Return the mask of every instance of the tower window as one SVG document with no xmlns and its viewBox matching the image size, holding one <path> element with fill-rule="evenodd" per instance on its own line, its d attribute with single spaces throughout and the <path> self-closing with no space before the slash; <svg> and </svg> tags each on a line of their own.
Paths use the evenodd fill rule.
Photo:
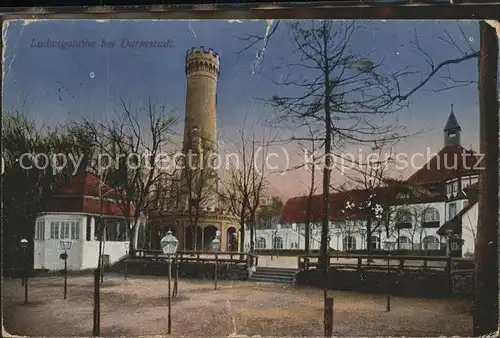
<svg viewBox="0 0 500 338">
<path fill-rule="evenodd" d="M 449 133 L 448 137 L 449 136 L 451 138 L 452 138 L 456 137 L 456 133 L 454 131 L 453 133 Z"/>
</svg>

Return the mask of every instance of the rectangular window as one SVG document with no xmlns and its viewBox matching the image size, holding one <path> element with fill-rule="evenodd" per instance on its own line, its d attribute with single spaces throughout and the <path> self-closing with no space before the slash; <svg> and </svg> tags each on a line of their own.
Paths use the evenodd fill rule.
<svg viewBox="0 0 500 338">
<path fill-rule="evenodd" d="M 452 192 L 457 192 L 459 189 L 459 181 L 457 180 L 456 179 L 453 183 Z"/>
<path fill-rule="evenodd" d="M 60 235 L 60 239 L 69 239 L 70 237 L 70 223 L 68 222 L 61 222 L 61 228 Z"/>
<path fill-rule="evenodd" d="M 463 203 L 463 208 L 465 208 L 468 204 L 468 200 L 465 200 Z"/>
<path fill-rule="evenodd" d="M 462 189 L 464 189 L 469 186 L 471 181 L 470 178 L 471 177 L 465 177 L 467 178 L 463 178 L 462 181 Z"/>
<path fill-rule="evenodd" d="M 472 177 L 471 180 L 471 184 L 474 184 L 478 182 L 478 177 L 476 176 L 474 177 Z"/>
<path fill-rule="evenodd" d="M 36 224 L 35 239 L 38 240 L 44 240 L 45 238 L 45 222 L 43 221 L 38 221 Z"/>
<path fill-rule="evenodd" d="M 449 212 L 449 216 L 448 219 L 452 219 L 457 213 L 457 210 L 456 203 L 453 203 L 449 204 L 448 208 Z"/>
<path fill-rule="evenodd" d="M 74 240 L 79 240 L 80 228 L 80 222 L 71 222 L 71 239 Z"/>
<path fill-rule="evenodd" d="M 50 231 L 50 239 L 59 239 L 59 222 L 51 222 Z"/>
</svg>

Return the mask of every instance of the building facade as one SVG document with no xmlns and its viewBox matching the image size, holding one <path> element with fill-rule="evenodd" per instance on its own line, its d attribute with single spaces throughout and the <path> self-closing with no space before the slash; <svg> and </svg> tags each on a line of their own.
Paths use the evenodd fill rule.
<svg viewBox="0 0 500 338">
<path fill-rule="evenodd" d="M 373 232 L 370 241 L 367 241 L 367 215 L 363 212 L 345 209 L 348 203 L 360 204 L 367 201 L 371 192 L 363 189 L 344 191 L 330 195 L 329 244 L 331 249 L 342 251 L 365 250 L 369 242 L 373 250 L 400 250 L 459 256 L 472 256 L 474 251 L 475 230 L 477 226 L 477 195 L 479 172 L 476 168 L 480 158 L 473 152 L 460 146 L 461 130 L 452 108 L 450 115 L 444 129 L 444 147 L 422 167 L 402 183 L 405 189 L 389 191 L 387 186 L 382 188 L 383 201 L 378 200 L 389 210 L 385 213 L 383 224 L 372 223 Z M 256 249 L 292 250 L 305 248 L 305 221 L 307 197 L 293 197 L 286 202 L 279 224 L 275 224 L 274 229 L 255 231 Z M 310 250 L 318 250 L 320 246 L 322 213 L 322 195 L 315 195 L 313 199 L 310 214 Z M 423 192 L 418 196 L 406 192 L 408 187 Z M 244 247 L 249 248 L 249 240 Z"/>
<path fill-rule="evenodd" d="M 144 232 L 146 220 L 142 218 L 138 221 L 133 238 L 131 238 L 118 194 L 107 185 L 94 176 L 89 174 L 74 176 L 71 182 L 55 190 L 51 197 L 43 208 L 35 223 L 34 252 L 34 269 L 60 270 L 64 268 L 64 261 L 58 257 L 63 251 L 60 241 L 71 241 L 71 247 L 68 253 L 67 265 L 69 270 L 78 270 L 96 268 L 98 263 L 100 236 L 100 229 L 104 229 L 104 239 L 103 252 L 105 264 L 112 264 L 124 257 L 129 249 L 130 241 L 133 240 L 133 248 L 141 241 L 139 234 Z M 135 211 L 133 208 L 130 213 L 132 218 Z"/>
</svg>

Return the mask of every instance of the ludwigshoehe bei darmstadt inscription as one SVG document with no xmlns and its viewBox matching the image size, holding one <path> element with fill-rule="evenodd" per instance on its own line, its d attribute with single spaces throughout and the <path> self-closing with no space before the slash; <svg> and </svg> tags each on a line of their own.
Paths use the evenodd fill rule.
<svg viewBox="0 0 500 338">
<path fill-rule="evenodd" d="M 85 48 L 91 49 L 98 48 L 174 48 L 174 41 L 170 39 L 160 40 L 134 40 L 130 39 L 112 40 L 102 39 L 99 41 L 87 39 L 59 40 L 61 39 L 54 40 L 49 38 L 40 40 L 33 38 L 30 47 L 33 48 L 56 48 L 64 50 L 64 49 Z"/>
</svg>

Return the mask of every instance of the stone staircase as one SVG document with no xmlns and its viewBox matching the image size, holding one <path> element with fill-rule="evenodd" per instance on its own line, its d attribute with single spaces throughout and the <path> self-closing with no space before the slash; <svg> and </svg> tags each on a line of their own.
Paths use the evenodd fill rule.
<svg viewBox="0 0 500 338">
<path fill-rule="evenodd" d="M 295 284 L 295 277 L 298 270 L 290 268 L 265 267 L 257 267 L 257 269 L 251 276 L 249 280 L 252 281 L 262 283 L 290 284 Z"/>
</svg>

